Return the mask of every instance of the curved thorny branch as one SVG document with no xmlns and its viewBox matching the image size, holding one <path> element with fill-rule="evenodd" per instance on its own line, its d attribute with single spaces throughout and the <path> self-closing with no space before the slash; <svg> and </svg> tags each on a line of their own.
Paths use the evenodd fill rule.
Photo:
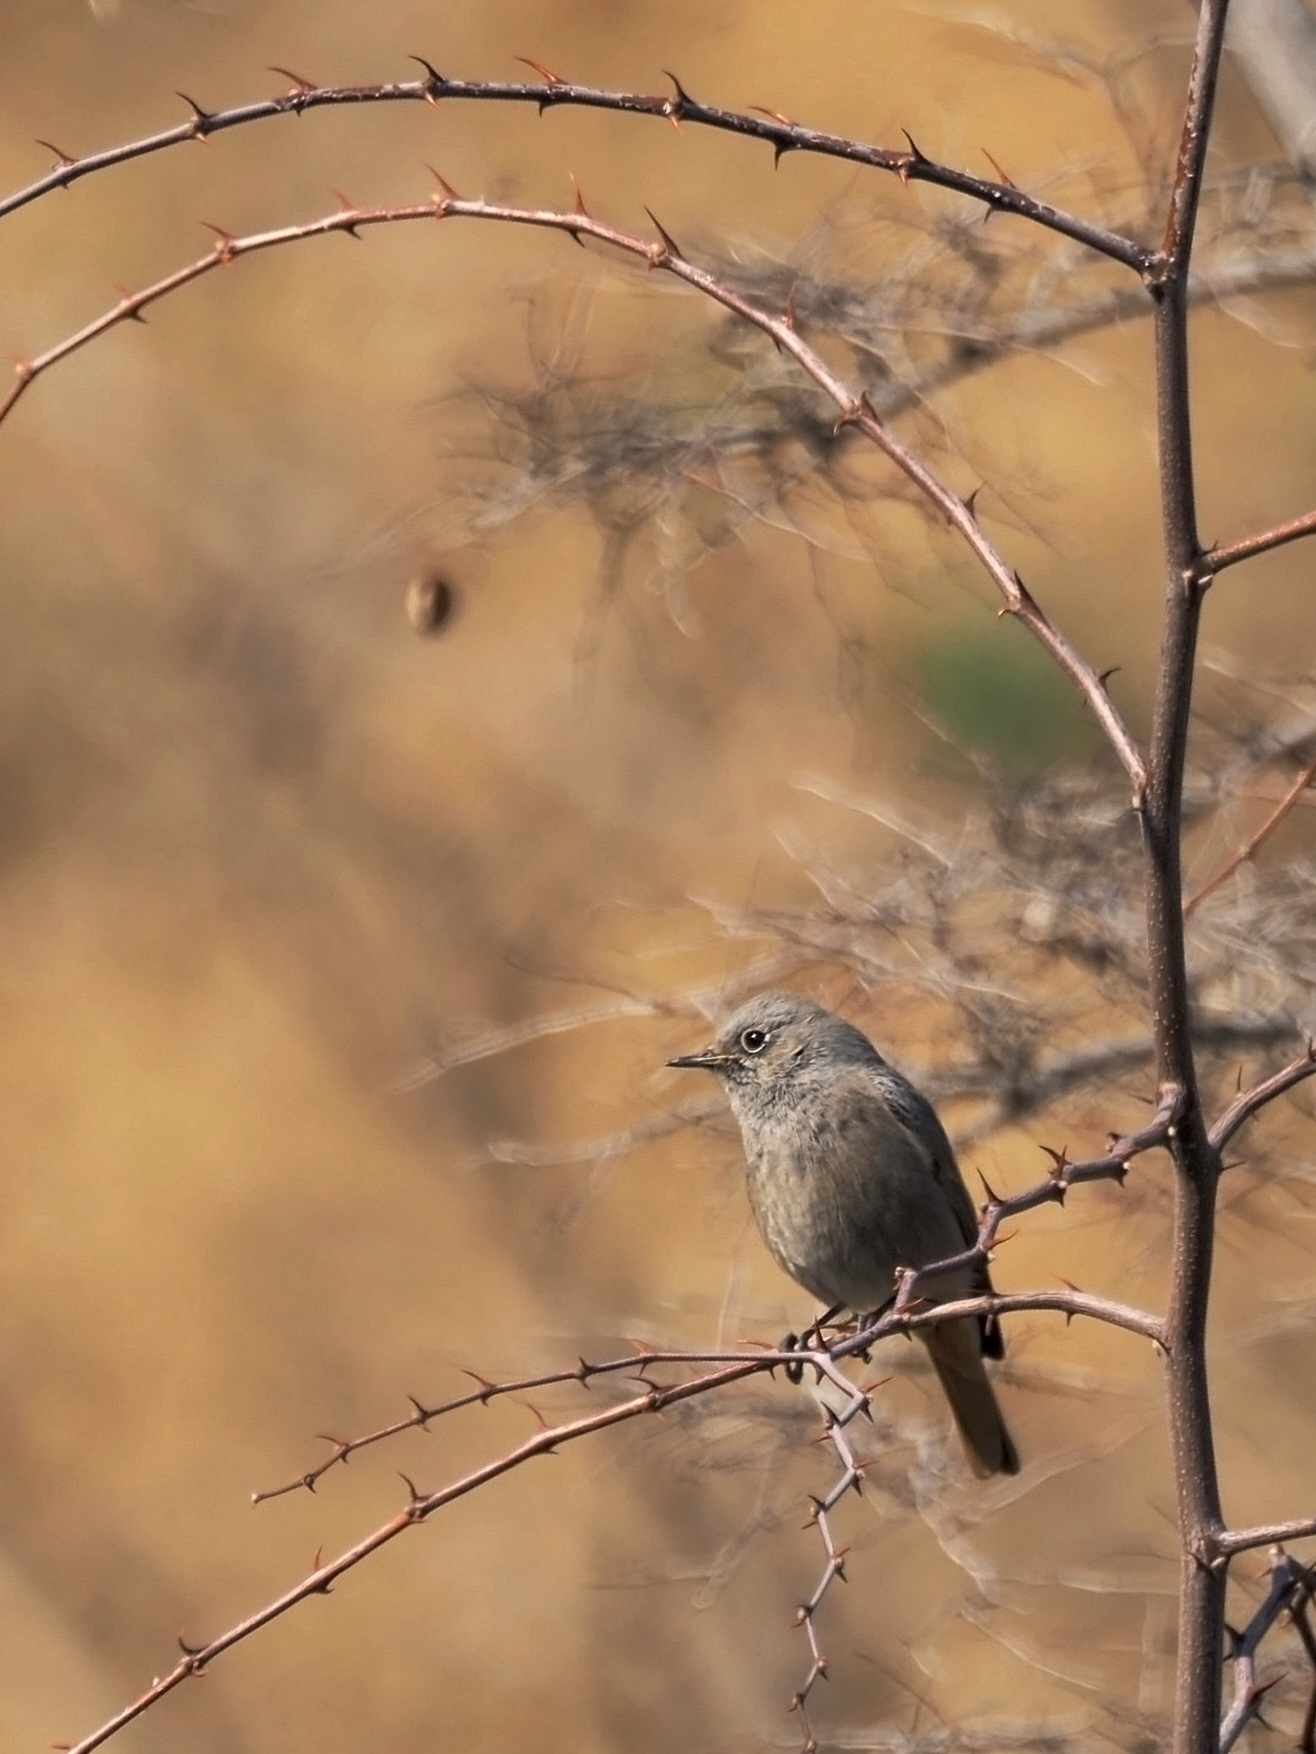
<svg viewBox="0 0 1316 1754">
<path fill-rule="evenodd" d="M 430 1404 L 413 1397 L 411 1414 L 356 1438 L 326 1437 L 332 1453 L 292 1481 L 252 1494 L 256 1504 L 303 1489 L 313 1491 L 325 1474 L 358 1452 L 468 1409 L 508 1398 L 527 1405 L 539 1427 L 534 1436 L 435 1491 L 421 1492 L 409 1483 L 410 1499 L 405 1509 L 256 1611 L 200 1646 L 186 1646 L 178 1663 L 135 1700 L 69 1749 L 69 1754 L 88 1754 L 222 1655 L 311 1597 L 327 1594 L 336 1580 L 442 1508 L 565 1444 L 779 1368 L 808 1369 L 840 1393 L 840 1408 L 825 1411 L 826 1436 L 843 1464 L 837 1484 L 812 1509 L 827 1555 L 819 1585 L 796 1615 L 809 1640 L 811 1668 L 791 1704 L 800 1715 L 806 1748 L 816 1747 L 807 1712 L 807 1698 L 827 1667 L 813 1623 L 829 1585 L 844 1574 L 844 1553 L 836 1543 L 828 1515 L 846 1492 L 859 1487 L 863 1472 L 843 1434 L 854 1417 L 867 1411 L 875 1385 L 857 1387 L 838 1367 L 847 1360 L 865 1356 L 879 1341 L 964 1317 L 1050 1312 L 1098 1321 L 1151 1341 L 1163 1351 L 1167 1343 L 1165 1321 L 1152 1313 L 1074 1288 L 979 1295 L 933 1304 L 920 1297 L 940 1280 L 988 1258 L 1004 1220 L 1064 1199 L 1070 1188 L 1088 1182 L 1123 1179 L 1133 1158 L 1172 1143 L 1180 1109 L 1168 1098 L 1145 1128 L 1112 1140 L 1102 1156 L 1075 1162 L 1053 1152 L 1051 1171 L 1035 1185 L 1009 1198 L 989 1193 L 976 1245 L 964 1254 L 902 1274 L 892 1307 L 873 1321 L 852 1328 L 828 1345 L 702 1351 L 639 1349 L 626 1356 L 498 1382 L 467 1371 L 478 1386 L 448 1400 Z M 614 1378 L 640 1381 L 642 1392 L 598 1411 L 550 1426 L 528 1398 L 546 1388 L 574 1385 L 587 1388 Z M 1249 1547 L 1316 1533 L 1316 1520 L 1217 1535 L 1214 1557 L 1222 1560 Z M 1240 1097 L 1218 1124 L 1235 1128 L 1299 1080 L 1290 1068 Z M 676 1383 L 654 1383 L 648 1373 L 660 1369 L 700 1371 Z M 1304 1076 L 1316 1070 L 1316 1058 L 1303 1059 Z"/>
<path fill-rule="evenodd" d="M 315 237 L 337 234 L 354 236 L 368 227 L 427 219 L 461 218 L 562 232 L 578 243 L 587 237 L 644 261 L 649 270 L 666 272 L 769 336 L 832 401 L 838 410 L 837 431 L 851 426 L 872 441 L 958 532 L 1002 595 L 1002 614 L 1011 614 L 1024 624 L 1084 696 L 1140 796 L 1147 780 L 1143 756 L 1108 694 L 1105 682 L 1056 628 L 980 524 L 972 498 L 963 499 L 946 485 L 878 416 L 865 390 L 847 384 L 800 335 L 792 311 L 775 314 L 759 307 L 711 272 L 690 262 L 660 225 L 656 243 L 596 219 L 579 202 L 575 212 L 516 207 L 461 197 L 441 179 L 439 190 L 425 203 L 377 209 L 344 204 L 337 211 L 306 223 L 238 238 L 219 229 L 213 250 L 138 292 L 126 295 L 98 318 L 56 346 L 16 367 L 15 384 L 0 405 L 1 422 L 39 375 L 112 328 L 141 317 L 146 308 L 188 284 L 247 255 Z"/>
<path fill-rule="evenodd" d="M 1149 268 L 1155 253 L 1133 240 L 1036 199 L 1005 178 L 994 180 L 971 175 L 927 157 L 908 136 L 905 149 L 891 149 L 812 129 L 770 109 L 747 114 L 694 100 L 672 73 L 673 92 L 664 96 L 604 90 L 570 82 L 536 63 L 525 61 L 540 75 L 542 83 L 453 80 L 445 77 L 420 56 L 409 57 L 425 70 L 425 78 L 371 85 L 319 86 L 284 69 L 272 68 L 295 82 L 283 96 L 211 112 L 181 93 L 192 114 L 188 121 L 140 139 L 80 158 L 56 150 L 59 161 L 46 175 L 0 200 L 0 218 L 84 177 L 140 157 L 260 121 L 319 109 L 403 102 L 440 103 L 466 101 L 535 106 L 541 114 L 554 108 L 581 107 L 700 125 L 770 145 L 776 161 L 794 151 L 826 156 L 895 174 L 904 182 L 926 182 L 982 202 L 989 212 L 1013 213 L 1084 245 L 1142 274 Z"/>
</svg>

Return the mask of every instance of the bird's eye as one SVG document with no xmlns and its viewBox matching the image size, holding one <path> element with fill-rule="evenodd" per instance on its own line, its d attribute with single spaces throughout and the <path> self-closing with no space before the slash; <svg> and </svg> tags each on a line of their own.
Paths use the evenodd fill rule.
<svg viewBox="0 0 1316 1754">
<path fill-rule="evenodd" d="M 754 1055 L 761 1053 L 766 1046 L 769 1038 L 767 1032 L 761 1029 L 752 1027 L 744 1030 L 740 1036 L 740 1044 L 746 1053 Z"/>
</svg>

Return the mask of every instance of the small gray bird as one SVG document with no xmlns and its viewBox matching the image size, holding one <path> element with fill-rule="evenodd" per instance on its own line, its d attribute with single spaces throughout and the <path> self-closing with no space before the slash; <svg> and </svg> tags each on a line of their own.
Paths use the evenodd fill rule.
<svg viewBox="0 0 1316 1754">
<path fill-rule="evenodd" d="M 708 1069 L 721 1078 L 742 1133 L 750 1201 L 764 1241 L 781 1267 L 830 1310 L 876 1311 L 891 1300 L 896 1268 L 921 1266 L 957 1255 L 973 1245 L 979 1232 L 974 1209 L 946 1134 L 930 1103 L 851 1023 L 789 992 L 769 992 L 755 997 L 732 1017 L 713 1046 L 669 1061 L 670 1066 Z M 921 1330 L 975 1474 L 1018 1473 L 1019 1460 L 984 1369 L 983 1358 L 1004 1355 L 998 1327 L 967 1316 Z M 989 1291 L 986 1266 L 936 1284 L 938 1302 Z"/>
</svg>

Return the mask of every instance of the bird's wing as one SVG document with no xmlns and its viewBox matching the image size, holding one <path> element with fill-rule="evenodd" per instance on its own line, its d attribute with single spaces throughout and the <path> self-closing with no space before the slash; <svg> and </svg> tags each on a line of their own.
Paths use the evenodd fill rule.
<svg viewBox="0 0 1316 1754">
<path fill-rule="evenodd" d="M 899 1121 L 923 1147 L 933 1175 L 951 1210 L 966 1247 L 972 1247 L 977 1240 L 979 1228 L 976 1212 L 956 1160 L 953 1148 L 931 1103 L 894 1068 L 884 1065 L 881 1073 L 882 1093 Z"/>
</svg>

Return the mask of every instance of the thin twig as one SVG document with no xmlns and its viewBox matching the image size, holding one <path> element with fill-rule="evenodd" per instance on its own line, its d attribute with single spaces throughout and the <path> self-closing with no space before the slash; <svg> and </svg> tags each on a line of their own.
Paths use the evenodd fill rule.
<svg viewBox="0 0 1316 1754">
<path fill-rule="evenodd" d="M 1210 1144 L 1217 1151 L 1222 1151 L 1244 1123 L 1277 1097 L 1316 1073 L 1316 1044 L 1309 1042 L 1306 1052 L 1274 1074 L 1238 1096 L 1212 1126 L 1209 1135 Z"/>
<path fill-rule="evenodd" d="M 1286 523 L 1228 545 L 1213 548 L 1202 557 L 1202 569 L 1209 576 L 1215 575 L 1229 567 L 1309 535 L 1316 534 L 1316 510 Z"/>
<path fill-rule="evenodd" d="M 1316 758 L 1313 758 L 1301 771 L 1281 800 L 1255 833 L 1232 854 L 1184 903 L 1184 914 L 1189 914 L 1208 896 L 1225 882 L 1244 863 L 1249 860 L 1266 839 L 1291 811 L 1316 777 Z"/>
</svg>

